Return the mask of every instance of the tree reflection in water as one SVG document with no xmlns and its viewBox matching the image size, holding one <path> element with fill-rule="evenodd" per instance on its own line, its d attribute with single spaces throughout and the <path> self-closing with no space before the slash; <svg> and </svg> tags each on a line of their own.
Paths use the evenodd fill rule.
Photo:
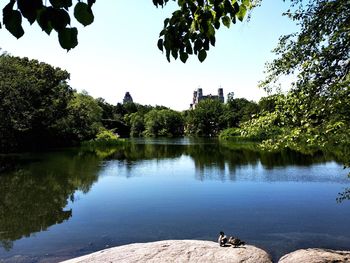
<svg viewBox="0 0 350 263">
<path fill-rule="evenodd" d="M 77 190 L 87 193 L 95 181 L 97 181 L 100 170 L 110 162 L 116 162 L 128 170 L 127 176 L 133 176 L 133 169 L 136 163 L 151 160 L 159 160 L 180 158 L 184 156 L 192 159 L 196 170 L 196 180 L 237 180 L 236 175 L 237 171 L 240 167 L 249 165 L 254 168 L 262 165 L 266 170 L 271 170 L 277 167 L 294 166 L 308 166 L 333 160 L 341 162 L 341 154 L 332 155 L 331 151 L 327 152 L 318 151 L 313 154 L 303 154 L 288 150 L 270 153 L 258 151 L 256 145 L 252 144 L 219 144 L 215 141 L 198 142 L 190 140 L 186 143 L 175 143 L 169 144 L 168 141 L 153 143 L 130 143 L 113 148 L 103 149 L 92 149 L 66 150 L 47 154 L 39 153 L 30 157 L 21 155 L 21 161 L 25 160 L 24 164 L 17 165 L 14 170 L 2 172 L 0 176 L 0 246 L 10 251 L 14 241 L 30 235 L 37 232 L 44 231 L 50 226 L 64 222 L 72 216 L 72 210 L 67 208 L 69 201 L 74 202 L 74 195 Z M 298 176 L 281 178 L 281 176 L 271 172 L 264 180 L 272 181 L 285 180 L 299 180 Z M 337 197 L 338 202 L 350 199 L 350 189 L 348 188 Z M 302 180 L 310 181 L 323 179 L 314 175 Z M 215 173 L 207 171 L 215 168 Z"/>
<path fill-rule="evenodd" d="M 74 191 L 79 190 L 84 192 L 88 192 L 93 182 L 97 181 L 97 175 L 100 159 L 94 154 L 79 154 L 73 151 L 65 152 L 55 153 L 42 156 L 35 160 L 32 157 L 30 163 L 13 171 L 1 174 L 0 179 L 0 246 L 7 250 L 11 249 L 14 241 L 23 237 L 27 237 L 36 232 L 44 231 L 52 225 L 59 224 L 68 219 L 72 216 L 72 209 L 65 209 L 70 199 L 74 203 Z"/>
</svg>

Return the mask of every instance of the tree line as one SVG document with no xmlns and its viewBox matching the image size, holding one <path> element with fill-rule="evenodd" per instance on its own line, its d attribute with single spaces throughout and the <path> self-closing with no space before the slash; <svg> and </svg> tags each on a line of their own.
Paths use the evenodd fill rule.
<svg viewBox="0 0 350 263">
<path fill-rule="evenodd" d="M 177 137 L 186 135 L 195 136 L 217 136 L 220 131 L 229 127 L 238 127 L 240 122 L 249 120 L 251 116 L 258 113 L 260 107 L 257 103 L 240 98 L 234 98 L 233 93 L 229 94 L 227 102 L 224 104 L 216 100 L 204 100 L 199 103 L 194 110 L 176 111 L 163 106 L 142 105 L 137 103 L 130 103 L 111 105 L 101 98 L 94 99 L 86 92 L 78 92 L 68 85 L 70 74 L 66 71 L 48 64 L 26 58 L 15 57 L 2 52 L 0 59 L 0 152 L 9 152 L 23 150 L 38 150 L 42 148 L 77 145 L 84 141 L 94 139 L 102 132 L 109 131 L 122 137 Z"/>
</svg>

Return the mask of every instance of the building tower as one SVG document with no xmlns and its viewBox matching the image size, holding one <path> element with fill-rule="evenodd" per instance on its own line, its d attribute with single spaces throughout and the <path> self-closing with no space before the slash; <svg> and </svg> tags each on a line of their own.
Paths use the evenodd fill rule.
<svg viewBox="0 0 350 263">
<path fill-rule="evenodd" d="M 203 91 L 202 88 L 198 88 L 197 93 L 197 99 L 196 103 L 197 103 L 202 100 L 203 95 Z"/>
<path fill-rule="evenodd" d="M 197 91 L 194 91 L 193 94 L 192 105 L 195 105 L 197 101 Z"/>
<path fill-rule="evenodd" d="M 204 100 L 208 99 L 217 100 L 221 102 L 222 103 L 224 103 L 224 95 L 223 88 L 220 87 L 218 90 L 218 95 L 214 95 L 210 94 L 206 95 L 203 95 L 203 91 L 202 88 L 199 88 L 193 92 L 192 104 L 191 102 L 190 107 L 192 109 L 195 109 L 197 104 L 201 101 Z"/>
<path fill-rule="evenodd" d="M 126 92 L 123 100 L 123 104 L 128 103 L 132 103 L 133 101 L 133 100 L 129 92 Z"/>
<path fill-rule="evenodd" d="M 220 101 L 220 102 L 224 103 L 224 99 L 223 88 L 219 88 L 218 91 L 218 97 Z"/>
</svg>

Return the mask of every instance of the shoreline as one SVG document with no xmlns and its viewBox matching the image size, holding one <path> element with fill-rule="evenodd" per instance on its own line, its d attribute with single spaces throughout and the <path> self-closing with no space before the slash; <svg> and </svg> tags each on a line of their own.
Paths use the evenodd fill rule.
<svg viewBox="0 0 350 263">
<path fill-rule="evenodd" d="M 283 256 L 277 261 L 273 261 L 269 253 L 262 249 L 248 244 L 243 246 L 237 247 L 228 246 L 226 247 L 220 247 L 217 242 L 197 240 L 166 240 L 146 243 L 136 243 L 120 246 L 105 249 L 82 256 L 63 261 L 60 263 L 91 263 L 114 262 L 122 263 L 141 262 L 227 262 L 238 263 L 242 262 L 249 263 L 271 263 L 275 262 L 282 263 L 293 263 L 306 262 L 310 263 L 343 262 L 350 262 L 350 251 L 339 251 L 327 249 L 314 248 L 302 249 L 289 253 Z"/>
</svg>

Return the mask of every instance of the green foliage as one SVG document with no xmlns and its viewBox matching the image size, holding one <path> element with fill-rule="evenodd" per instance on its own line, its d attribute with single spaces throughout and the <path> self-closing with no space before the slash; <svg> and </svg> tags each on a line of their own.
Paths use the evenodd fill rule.
<svg viewBox="0 0 350 263">
<path fill-rule="evenodd" d="M 163 29 L 160 33 L 157 45 L 161 51 L 165 50 L 166 56 L 169 62 L 171 54 L 176 60 L 179 57 L 184 64 L 187 60 L 189 55 L 195 54 L 201 62 L 205 60 L 210 45 L 215 46 L 215 31 L 219 29 L 221 22 L 228 28 L 231 23 L 236 23 L 236 18 L 243 22 L 247 12 L 260 2 L 260 0 L 234 0 L 236 1 L 224 0 L 197 1 L 191 0 L 173 0 L 178 2 L 179 8 L 173 13 L 171 18 L 165 19 Z M 72 0 L 52 0 L 48 1 L 36 0 L 9 0 L 8 4 L 3 8 L 3 23 L 8 31 L 17 38 L 23 37 L 24 31 L 22 25 L 22 17 L 27 19 L 31 25 L 36 21 L 43 31 L 49 35 L 53 29 L 58 33 L 59 38 L 59 42 L 62 48 L 69 50 L 75 47 L 78 43 L 78 31 L 76 27 L 70 27 L 71 19 L 70 12 L 73 7 Z M 76 20 L 84 26 L 90 25 L 94 20 L 94 15 L 92 9 L 95 0 L 88 0 L 86 1 L 78 1 L 74 6 L 74 16 Z M 170 0 L 152 0 L 155 6 L 163 6 Z"/>
<path fill-rule="evenodd" d="M 272 91 L 277 81 L 283 76 L 294 74 L 296 80 L 289 92 L 284 95 L 277 94 L 261 100 L 259 106 L 261 111 L 256 118 L 241 125 L 241 134 L 246 137 L 252 137 L 262 141 L 260 147 L 269 150 L 285 148 L 295 149 L 307 153 L 311 153 L 319 150 L 342 153 L 337 155 L 338 160 L 342 161 L 345 165 L 349 165 L 349 156 L 350 128 L 350 85 L 349 62 L 350 46 L 344 43 L 350 43 L 350 29 L 349 24 L 350 2 L 340 0 L 330 1 L 326 0 L 310 1 L 292 0 L 292 9 L 287 11 L 286 15 L 300 25 L 300 32 L 281 37 L 278 46 L 274 51 L 278 57 L 267 65 L 267 77 L 261 84 L 267 91 Z"/>
<path fill-rule="evenodd" d="M 328 122 L 339 122 L 350 123 L 349 107 L 350 87 L 349 60 L 350 46 L 345 44 L 350 42 L 350 29 L 349 24 L 350 2 L 341 0 L 331 1 L 322 0 L 318 1 L 310 1 L 305 5 L 298 0 L 292 1 L 297 8 L 289 11 L 285 14 L 300 25 L 300 32 L 280 37 L 279 46 L 274 50 L 278 57 L 266 66 L 268 74 L 261 86 L 268 90 L 273 90 L 275 82 L 282 76 L 294 73 L 297 79 L 288 95 L 284 98 L 284 102 L 278 103 L 279 111 L 284 113 L 284 124 L 298 127 L 302 126 L 304 130 L 315 127 L 325 128 Z"/>
<path fill-rule="evenodd" d="M 240 127 L 241 127 L 241 136 L 251 140 L 261 141 L 270 138 L 277 138 L 275 137 L 282 133 L 282 129 L 278 126 L 280 126 L 280 117 L 278 113 L 274 112 L 273 113 L 269 113 L 258 118 L 255 118 L 249 121 L 242 123 Z"/>
<path fill-rule="evenodd" d="M 182 136 L 183 134 L 184 121 L 180 113 L 169 109 L 160 109 L 162 110 L 153 109 L 147 113 L 144 117 L 145 129 L 143 133 L 146 137 L 175 137 Z"/>
<path fill-rule="evenodd" d="M 65 137 L 78 142 L 91 139 L 95 137 L 99 130 L 101 126 L 102 108 L 98 105 L 97 101 L 86 93 L 75 93 L 73 99 L 69 102 L 67 107 L 68 113 L 65 117 L 59 120 L 57 127 Z"/>
<path fill-rule="evenodd" d="M 158 106 L 154 107 L 141 105 L 137 104 L 137 112 L 126 114 L 124 118 L 126 122 L 130 128 L 130 136 L 133 137 L 177 137 L 183 135 L 183 131 L 184 121 L 180 112 L 174 111 L 162 106 Z"/>
<path fill-rule="evenodd" d="M 241 130 L 238 128 L 227 128 L 220 132 L 219 137 L 220 140 L 232 140 L 237 138 L 238 141 L 241 137 Z"/>
<path fill-rule="evenodd" d="M 132 113 L 126 116 L 125 118 L 130 128 L 130 136 L 133 137 L 142 137 L 143 133 L 145 129 L 144 116 L 142 113 L 136 112 L 137 113 Z"/>
<path fill-rule="evenodd" d="M 82 25 L 86 26 L 91 24 L 94 20 L 94 16 L 92 12 L 91 7 L 87 4 L 83 2 L 78 2 L 75 6 L 74 11 L 74 15 L 78 22 L 79 21 Z"/>
<path fill-rule="evenodd" d="M 102 119 L 111 119 L 115 118 L 117 114 L 116 115 L 115 106 L 112 105 L 108 103 L 102 98 L 97 98 L 96 101 L 98 104 L 98 105 L 102 110 Z"/>
<path fill-rule="evenodd" d="M 165 51 L 166 57 L 170 63 L 170 55 L 176 60 L 180 56 L 181 61 L 185 63 L 189 55 L 197 55 L 200 62 L 203 62 L 207 56 L 207 52 L 211 46 L 215 46 L 216 39 L 215 34 L 222 22 L 226 27 L 230 27 L 231 23 L 235 24 L 238 18 L 241 22 L 246 17 L 246 13 L 260 2 L 259 0 L 239 0 L 235 1 L 225 0 L 197 1 L 189 0 L 178 0 L 179 9 L 172 13 L 172 17 L 164 20 L 164 27 L 159 36 L 158 47 L 161 51 Z M 167 0 L 156 0 L 152 2 L 157 6 L 160 5 L 162 6 L 168 2 Z"/>
<path fill-rule="evenodd" d="M 132 113 L 134 113 L 138 111 L 137 104 L 136 104 L 132 102 L 127 102 L 129 103 L 124 103 L 123 106 L 125 112 L 129 114 Z"/>
<path fill-rule="evenodd" d="M 276 107 L 280 99 L 283 99 L 283 95 L 279 94 L 276 94 L 265 97 L 262 97 L 259 101 L 258 105 L 259 107 L 259 111 L 262 112 L 274 112 L 276 109 Z"/>
<path fill-rule="evenodd" d="M 78 31 L 76 27 L 70 27 L 71 21 L 69 10 L 73 5 L 72 0 L 52 0 L 43 2 L 42 0 L 10 0 L 3 10 L 3 23 L 8 31 L 17 38 L 23 37 L 24 31 L 22 25 L 22 17 L 25 18 L 32 24 L 36 21 L 43 31 L 50 34 L 53 28 L 58 33 L 59 41 L 62 48 L 69 50 L 75 47 L 78 43 L 77 37 Z M 74 7 L 74 16 L 78 22 L 85 26 L 91 24 L 94 20 L 94 16 L 91 8 L 95 1 L 96 0 L 88 0 L 87 3 L 80 1 L 77 2 Z"/>
<path fill-rule="evenodd" d="M 62 48 L 69 50 L 77 46 L 78 42 L 77 38 L 78 30 L 75 28 L 65 28 L 61 30 L 58 32 L 59 42 Z"/>
<path fill-rule="evenodd" d="M 14 36 L 18 39 L 19 38 L 24 35 L 24 31 L 21 25 L 22 21 L 22 17 L 20 12 L 12 9 L 15 1 L 11 1 L 3 10 L 3 22 L 5 26 L 6 29 Z"/>
<path fill-rule="evenodd" d="M 0 60 L 0 152 L 5 152 L 46 147 L 69 145 L 94 138 L 101 126 L 102 110 L 97 101 L 86 93 L 76 93 L 66 84 L 69 77 L 67 72 L 44 63 L 40 63 L 35 60 L 30 60 L 26 58 L 20 58 L 2 54 Z"/>
<path fill-rule="evenodd" d="M 240 122 L 244 122 L 250 120 L 259 111 L 258 106 L 255 102 L 251 101 L 246 100 L 248 99 L 242 98 L 235 98 L 234 99 L 233 94 L 229 94 L 226 106 L 225 113 L 225 118 L 228 127 L 238 127 L 240 123 Z"/>
<path fill-rule="evenodd" d="M 2 54 L 0 58 L 0 146 L 1 152 L 11 151 L 20 148 L 24 148 L 39 145 L 52 144 L 59 143 L 60 140 L 54 140 L 59 132 L 57 128 L 58 122 L 68 114 L 67 106 L 73 95 L 73 91 L 66 83 L 70 75 L 67 72 L 44 63 L 40 63 L 35 60 L 30 60 L 26 58 L 20 58 Z"/>
<path fill-rule="evenodd" d="M 217 100 L 213 99 L 207 99 L 201 101 L 197 104 L 195 109 L 189 111 L 186 117 L 186 133 L 190 135 L 209 137 L 217 136 L 220 131 L 226 126 L 225 120 L 223 116 L 224 114 L 224 104 Z"/>
<path fill-rule="evenodd" d="M 350 42 L 349 29 L 349 21 L 350 5 L 349 1 L 337 0 L 333 1 L 323 0 L 317 1 L 306 1 L 308 4 L 303 3 L 294 11 L 289 9 L 286 15 L 298 23 L 301 27 L 300 32 L 280 37 L 279 46 L 274 51 L 279 57 L 266 66 L 268 74 L 266 79 L 261 85 L 270 91 L 280 76 L 287 75 L 294 72 L 298 73 L 298 79 L 294 87 L 299 90 L 303 88 L 307 95 L 312 96 L 331 96 L 339 90 L 331 88 L 349 80 L 346 76 L 349 74 L 348 68 L 349 64 L 349 45 L 343 45 Z M 293 2 L 302 2 L 298 0 Z"/>
<path fill-rule="evenodd" d="M 95 148 L 98 147 L 109 147 L 119 145 L 123 143 L 125 141 L 121 139 L 120 139 L 118 135 L 117 135 L 111 131 L 103 129 L 101 129 L 97 134 L 95 138 L 91 140 L 83 142 L 82 145 L 84 147 L 91 147 Z"/>
<path fill-rule="evenodd" d="M 102 129 L 96 136 L 95 141 L 99 141 L 103 142 L 114 141 L 118 140 L 119 136 L 108 130 L 106 130 Z"/>
</svg>

